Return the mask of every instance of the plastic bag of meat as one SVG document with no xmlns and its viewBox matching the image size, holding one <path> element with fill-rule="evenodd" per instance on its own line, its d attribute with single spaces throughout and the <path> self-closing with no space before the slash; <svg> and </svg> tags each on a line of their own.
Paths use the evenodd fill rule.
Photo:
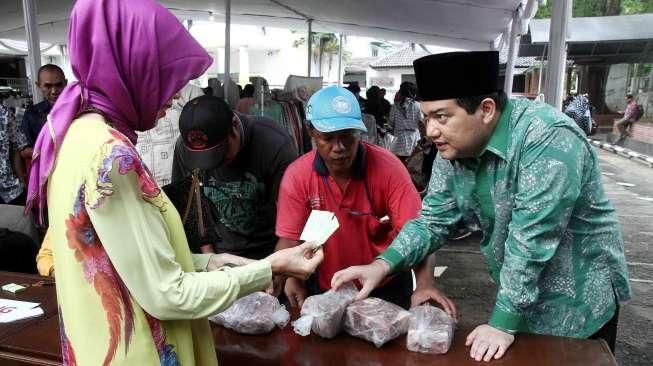
<svg viewBox="0 0 653 366">
<path fill-rule="evenodd" d="M 308 297 L 304 302 L 301 311 L 301 317 L 292 323 L 294 332 L 302 336 L 307 336 L 312 331 L 320 336 L 324 338 L 332 338 L 336 336 L 342 328 L 342 320 L 345 312 L 348 305 L 352 303 L 358 291 L 352 282 L 346 284 L 336 291 L 330 290 L 323 294 Z"/>
<path fill-rule="evenodd" d="M 289 320 L 290 315 L 283 305 L 281 305 L 276 297 L 263 292 L 255 292 L 236 301 L 225 311 L 210 318 L 210 320 L 225 327 L 244 334 L 261 334 L 271 332 L 275 326 L 282 328 L 286 326 Z"/>
<path fill-rule="evenodd" d="M 443 354 L 447 352 L 450 347 L 454 333 L 454 320 L 445 312 L 441 309 L 430 305 L 423 305 L 410 308 L 410 324 L 407 336 L 407 349 L 414 352 L 433 354 Z"/>
<path fill-rule="evenodd" d="M 354 302 L 347 307 L 344 324 L 345 331 L 350 335 L 364 339 L 374 343 L 376 347 L 380 347 L 387 342 L 407 332 L 409 326 L 410 316 L 409 312 L 396 305 L 378 298 L 368 298 L 363 300 Z"/>
</svg>

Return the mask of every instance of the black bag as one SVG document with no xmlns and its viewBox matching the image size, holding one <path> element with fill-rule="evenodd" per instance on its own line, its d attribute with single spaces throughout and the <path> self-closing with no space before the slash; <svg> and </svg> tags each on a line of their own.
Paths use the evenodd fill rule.
<svg viewBox="0 0 653 366">
<path fill-rule="evenodd" d="M 180 181 L 171 183 L 162 188 L 180 214 L 190 249 L 194 253 L 201 253 L 200 247 L 208 244 L 215 245 L 220 239 L 217 229 L 217 222 L 218 214 L 216 209 L 212 202 L 205 196 L 201 188 L 199 175 L 196 170 L 193 174 Z"/>
<path fill-rule="evenodd" d="M 636 122 L 640 120 L 644 113 L 644 109 L 642 105 L 641 104 L 637 104 L 634 112 L 632 118 L 633 121 Z"/>
</svg>

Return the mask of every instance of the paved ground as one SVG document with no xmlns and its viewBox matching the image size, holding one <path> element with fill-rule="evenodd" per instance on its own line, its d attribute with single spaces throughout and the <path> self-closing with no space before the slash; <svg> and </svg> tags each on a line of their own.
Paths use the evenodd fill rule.
<svg viewBox="0 0 653 366">
<path fill-rule="evenodd" d="M 620 365 L 647 366 L 653 365 L 653 169 L 608 152 L 597 150 L 604 175 L 604 187 L 618 212 L 624 236 L 626 255 L 629 267 L 634 298 L 622 306 L 620 314 L 616 352 L 616 357 Z M 437 263 L 441 266 L 449 266 L 439 281 L 440 285 L 456 303 L 459 309 L 461 325 L 469 327 L 486 322 L 493 306 L 496 288 L 490 280 L 486 267 L 478 248 L 479 236 L 473 236 L 463 241 L 450 243 L 438 252 Z M 633 183 L 635 187 L 626 187 L 616 183 Z"/>
</svg>

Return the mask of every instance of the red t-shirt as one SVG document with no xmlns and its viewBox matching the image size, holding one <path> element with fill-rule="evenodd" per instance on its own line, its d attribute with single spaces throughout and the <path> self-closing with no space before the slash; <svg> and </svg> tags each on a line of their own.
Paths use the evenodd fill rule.
<svg viewBox="0 0 653 366">
<path fill-rule="evenodd" d="M 377 146 L 362 142 L 354 164 L 354 175 L 349 181 L 344 191 L 340 189 L 334 179 L 330 177 L 322 159 L 313 151 L 302 156 L 288 167 L 280 185 L 277 207 L 276 236 L 298 241 L 311 210 L 324 210 L 334 212 L 339 222 L 339 228 L 324 245 L 324 260 L 317 270 L 320 289 L 325 290 L 330 288 L 331 279 L 334 273 L 349 266 L 368 264 L 387 248 L 406 222 L 418 216 L 421 205 L 421 200 L 404 165 L 390 152 Z M 387 216 L 389 220 L 379 220 Z"/>
</svg>

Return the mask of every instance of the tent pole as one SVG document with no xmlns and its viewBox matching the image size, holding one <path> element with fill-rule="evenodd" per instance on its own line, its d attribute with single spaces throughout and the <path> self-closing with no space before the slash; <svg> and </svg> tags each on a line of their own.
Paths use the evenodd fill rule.
<svg viewBox="0 0 653 366">
<path fill-rule="evenodd" d="M 342 73 L 343 55 L 343 50 L 344 46 L 343 41 L 343 35 L 342 32 L 339 36 L 339 52 L 338 73 L 338 86 L 341 87 L 342 85 L 342 81 L 343 77 Z"/>
<path fill-rule="evenodd" d="M 565 76 L 567 49 L 566 41 L 569 28 L 568 27 L 572 12 L 572 0 L 558 0 L 553 3 L 552 15 L 550 25 L 549 46 L 549 58 L 546 82 L 546 89 L 545 101 L 557 109 L 561 108 L 562 104 Z"/>
<path fill-rule="evenodd" d="M 225 74 L 223 87 L 224 91 L 225 100 L 228 101 L 229 99 L 229 90 L 231 78 L 230 75 L 230 40 L 231 18 L 231 0 L 225 0 L 225 45 L 224 68 Z"/>
<path fill-rule="evenodd" d="M 538 87 L 537 91 L 538 97 L 542 92 L 542 82 L 544 70 L 544 61 L 547 49 L 546 45 L 543 49 L 542 55 L 540 63 L 540 67 L 538 75 Z"/>
<path fill-rule="evenodd" d="M 520 38 L 520 26 L 521 20 L 520 11 L 519 9 L 514 12 L 511 28 L 509 34 L 509 49 L 505 72 L 504 85 L 503 89 L 509 99 L 512 95 L 512 91 L 514 74 L 514 67 L 518 55 Z"/>
<path fill-rule="evenodd" d="M 311 75 L 311 71 L 312 41 L 312 24 L 313 20 L 308 18 L 307 22 L 308 22 L 307 49 L 308 47 L 307 54 L 307 76 L 310 77 Z"/>
<path fill-rule="evenodd" d="M 38 103 L 42 100 L 42 96 L 35 83 L 38 81 L 38 71 L 41 65 L 41 60 L 40 41 L 37 17 L 37 9 L 35 0 L 22 0 L 26 35 L 28 46 L 28 59 L 30 66 L 32 81 L 30 86 L 32 91 L 32 95 L 34 104 Z"/>
</svg>

